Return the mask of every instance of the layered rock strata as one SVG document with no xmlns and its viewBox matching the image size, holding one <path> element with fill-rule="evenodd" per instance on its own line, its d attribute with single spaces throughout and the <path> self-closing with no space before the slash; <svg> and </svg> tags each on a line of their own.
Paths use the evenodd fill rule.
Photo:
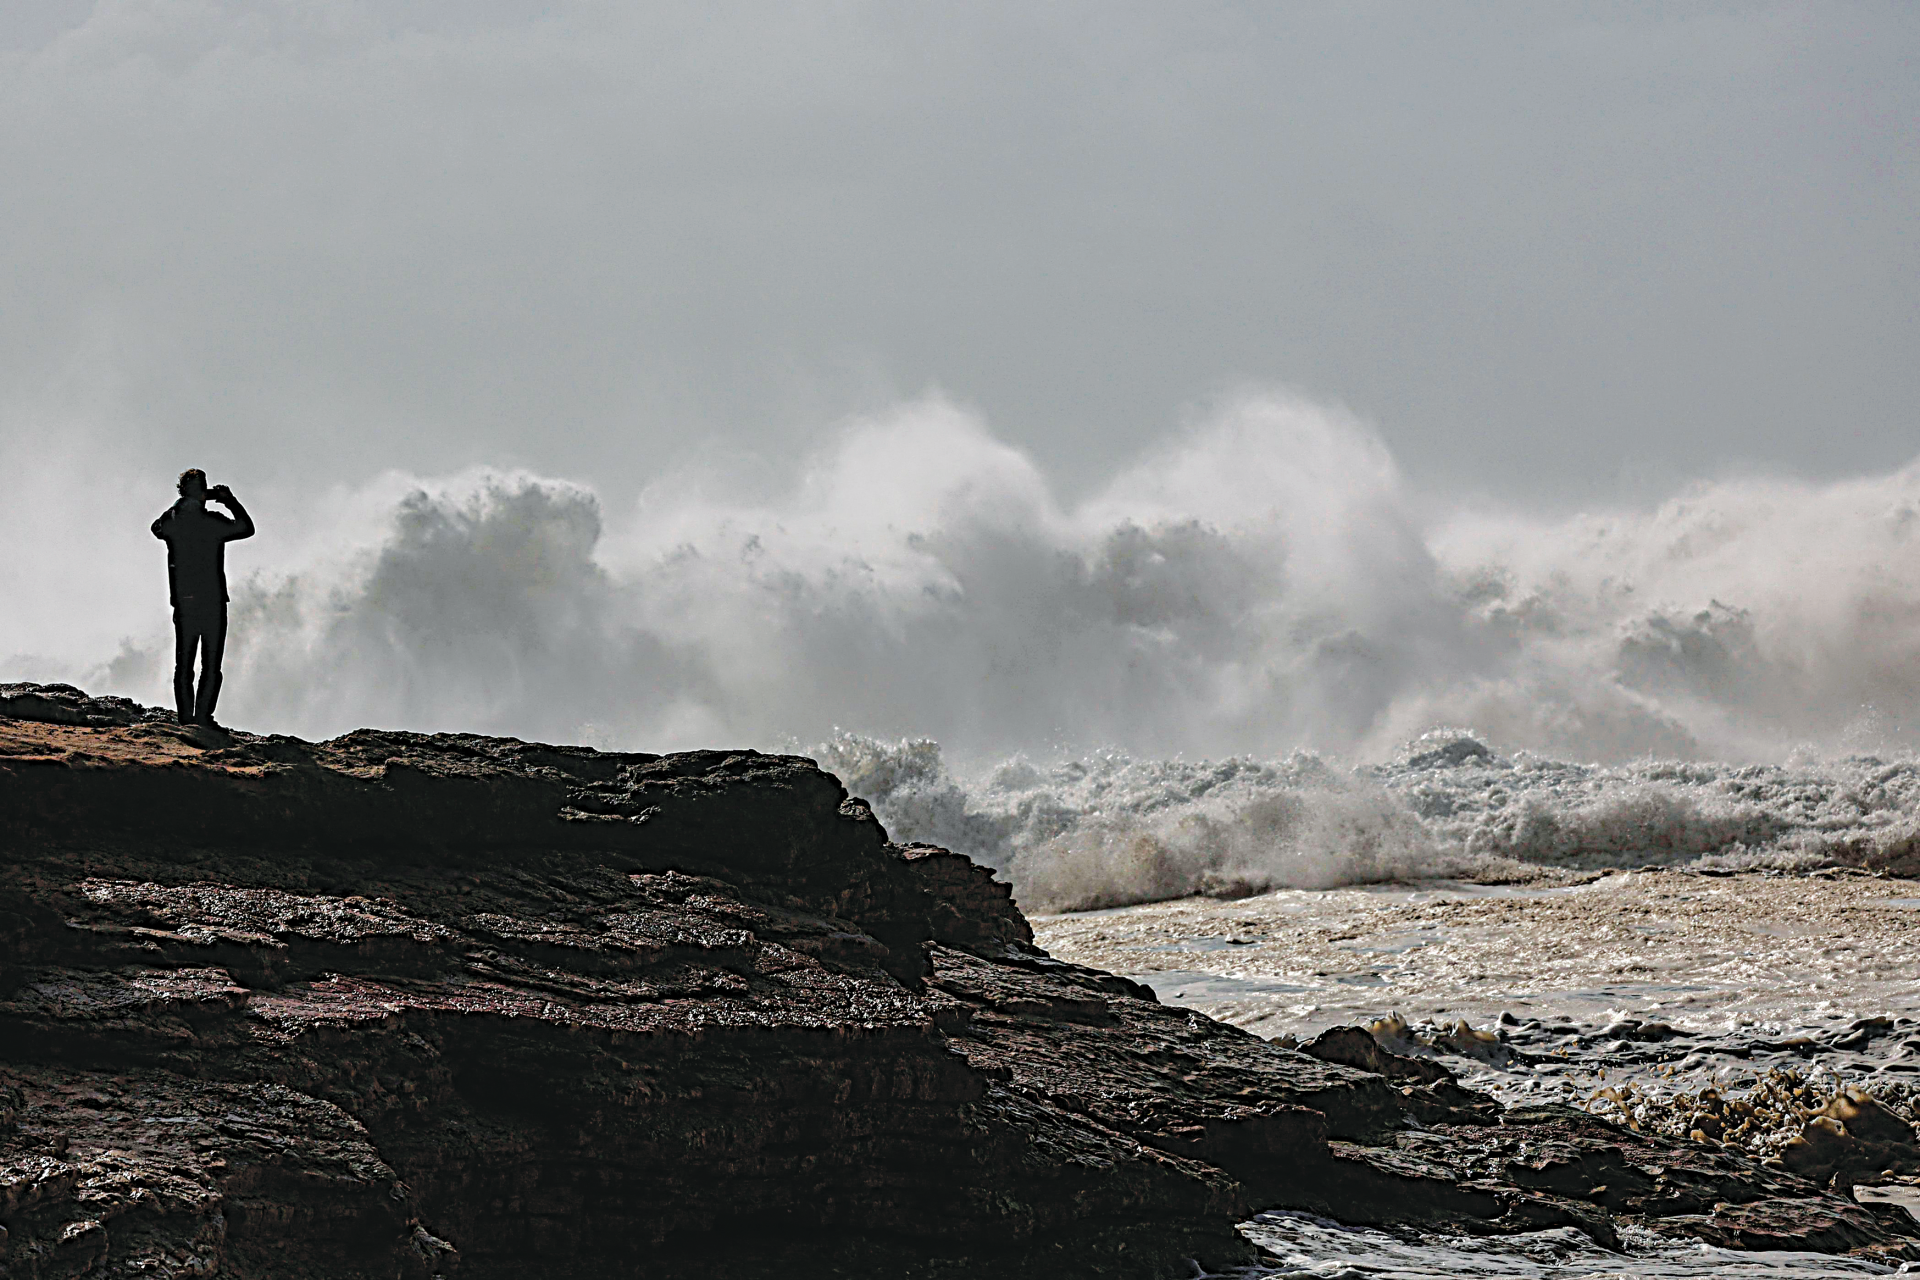
<svg viewBox="0 0 1920 1280">
<path fill-rule="evenodd" d="M 361 732 L 323 743 L 182 728 L 70 689 L 5 686 L 0 703 L 0 1274 L 276 1277 L 1171 1276 L 1253 1260 L 1233 1224 L 1255 1209 L 1298 1206 L 1347 1220 L 1503 1231 L 1572 1223 L 1605 1242 L 1622 1216 L 1720 1243 L 1904 1253 L 1912 1222 L 1728 1154 L 1636 1136 L 1578 1112 L 1520 1113 L 1339 1036 L 1297 1053 L 1154 998 L 1144 986 L 1044 954 L 1003 886 L 962 856 L 890 842 L 867 808 L 808 760 L 754 753 L 614 754 L 480 737 Z"/>
</svg>

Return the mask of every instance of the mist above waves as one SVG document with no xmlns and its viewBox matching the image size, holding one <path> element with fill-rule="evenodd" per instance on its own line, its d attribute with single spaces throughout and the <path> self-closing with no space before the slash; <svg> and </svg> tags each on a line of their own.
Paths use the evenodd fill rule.
<svg viewBox="0 0 1920 1280">
<path fill-rule="evenodd" d="M 1661 758 L 1782 759 L 1791 751 L 1910 751 L 1920 696 L 1920 468 L 1833 485 L 1760 478 L 1696 484 L 1654 509 L 1548 519 L 1449 509 L 1408 488 L 1379 437 L 1342 412 L 1272 393 L 1228 402 L 1079 502 L 1063 501 L 1034 463 L 965 411 L 935 398 L 856 424 L 757 491 L 721 471 L 662 476 L 629 512 L 606 513 L 588 484 L 484 469 L 428 481 L 388 476 L 340 502 L 304 507 L 282 563 L 249 574 L 249 544 L 237 547 L 225 715 L 242 726 L 316 736 L 363 725 L 484 731 L 636 749 L 816 742 L 841 726 L 885 737 L 932 737 L 966 760 L 1116 747 L 1144 756 L 1280 756 L 1297 748 L 1381 760 L 1433 725 L 1470 726 L 1493 747 L 1588 761 Z M 38 653 L 16 633 L 14 667 L 162 702 L 170 650 L 162 613 L 122 592 L 65 604 L 128 636 L 117 654 Z M 285 517 L 255 501 L 263 529 Z"/>
</svg>

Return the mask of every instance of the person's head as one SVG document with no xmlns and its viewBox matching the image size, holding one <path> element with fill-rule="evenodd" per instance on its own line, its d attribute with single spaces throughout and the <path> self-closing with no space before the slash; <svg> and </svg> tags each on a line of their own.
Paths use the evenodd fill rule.
<svg viewBox="0 0 1920 1280">
<path fill-rule="evenodd" d="M 179 477 L 177 486 L 180 496 L 191 501 L 204 500 L 207 494 L 207 485 L 205 472 L 195 467 L 182 472 Z"/>
</svg>

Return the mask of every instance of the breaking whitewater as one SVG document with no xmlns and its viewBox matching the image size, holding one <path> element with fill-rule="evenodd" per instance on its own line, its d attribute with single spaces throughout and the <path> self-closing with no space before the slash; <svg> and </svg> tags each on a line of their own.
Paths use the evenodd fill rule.
<svg viewBox="0 0 1920 1280">
<path fill-rule="evenodd" d="M 264 533 L 238 551 L 224 718 L 251 729 L 324 736 L 363 725 L 474 731 L 651 751 L 738 743 L 811 754 L 872 805 L 894 838 L 963 850 L 1007 878 L 1054 953 L 1136 976 L 1175 1000 L 1276 1038 L 1356 1022 L 1508 1099 L 1572 1101 L 1664 1130 L 1743 1107 L 1739 1142 L 1763 1158 L 1860 1087 L 1912 1120 L 1920 1054 L 1920 883 L 1920 789 L 1920 467 L 1833 484 L 1760 477 L 1697 483 L 1655 507 L 1541 517 L 1445 501 L 1409 489 L 1380 438 L 1349 416 L 1281 394 L 1231 400 L 1082 499 L 1063 500 L 1031 459 L 954 405 L 931 399 L 853 426 L 775 473 L 683 467 L 651 479 L 631 509 L 609 513 L 588 485 L 485 470 L 433 481 L 389 474 L 354 492 L 246 494 Z M 14 597 L 93 601 L 85 616 L 0 619 L 10 675 L 165 701 L 164 579 L 142 517 L 123 533 L 92 527 L 15 572 Z M 1885 1274 L 1880 1264 L 1630 1240 L 1623 1256 L 1576 1236 L 1467 1241 L 1362 1232 L 1284 1214 L 1246 1226 L 1289 1273 L 1333 1277 Z M 34 504 L 102 474 L 43 453 L 0 458 L 23 483 L 0 528 L 26 546 L 55 514 Z"/>
<path fill-rule="evenodd" d="M 1647 760 L 1611 766 L 1574 763 L 1519 752 L 1503 756 L 1467 731 L 1435 730 L 1416 740 L 1391 763 L 1342 767 L 1305 751 L 1280 760 L 1138 761 L 1114 752 L 1042 766 L 1019 757 L 965 779 L 949 773 L 932 741 L 885 743 L 844 733 L 814 750 L 816 757 L 870 802 L 896 838 L 942 844 L 1001 870 L 1030 911 L 1078 911 L 1190 896 L 1240 897 L 1281 889 L 1324 889 L 1346 884 L 1447 878 L 1508 882 L 1550 878 L 1552 872 L 1686 865 L 1702 871 L 1804 871 L 1843 865 L 1908 873 L 1920 870 L 1920 764 L 1865 755 L 1783 766 Z"/>
</svg>

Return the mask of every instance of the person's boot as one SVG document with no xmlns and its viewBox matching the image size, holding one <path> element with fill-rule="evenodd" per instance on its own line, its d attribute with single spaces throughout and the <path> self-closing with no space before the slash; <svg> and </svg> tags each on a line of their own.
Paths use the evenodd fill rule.
<svg viewBox="0 0 1920 1280">
<path fill-rule="evenodd" d="M 216 671 L 202 676 L 194 719 L 196 723 L 206 727 L 224 731 L 214 718 L 214 710 L 222 681 L 220 673 Z"/>
<path fill-rule="evenodd" d="M 195 701 L 192 679 L 190 674 L 183 680 L 176 676 L 174 688 L 178 723 L 185 725 L 196 722 Z"/>
</svg>

